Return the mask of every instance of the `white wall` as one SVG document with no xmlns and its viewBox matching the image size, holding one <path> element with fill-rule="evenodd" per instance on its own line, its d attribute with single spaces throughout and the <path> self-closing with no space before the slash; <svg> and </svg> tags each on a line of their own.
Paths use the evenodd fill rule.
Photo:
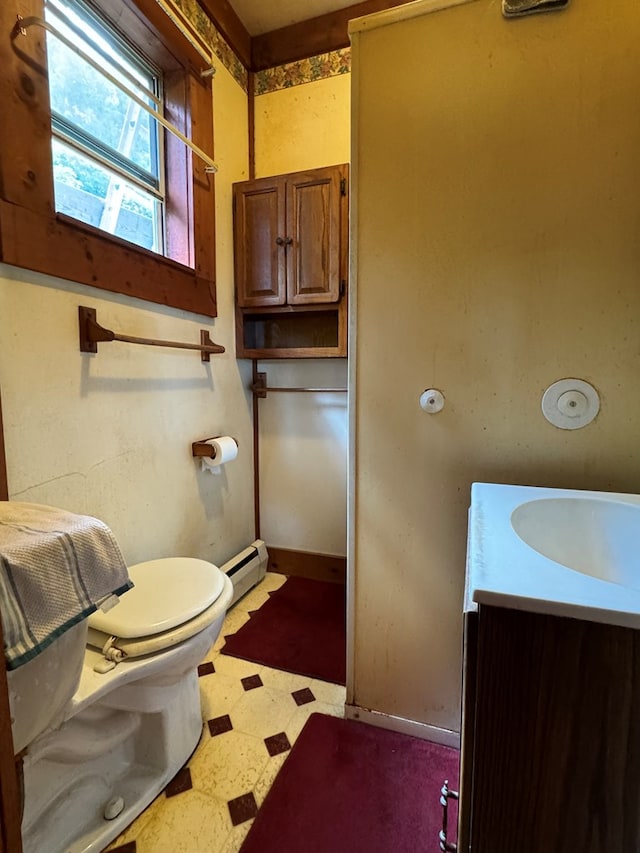
<svg viewBox="0 0 640 853">
<path fill-rule="evenodd" d="M 274 393 L 259 402 L 260 443 L 261 509 L 262 536 L 273 546 L 340 556 L 346 554 L 346 489 L 347 395 L 343 393 L 320 393 L 306 394 Z M 273 361 L 260 362 L 260 369 L 266 371 L 269 384 L 281 386 L 347 388 L 347 365 L 344 358 L 306 361 L 296 360 L 280 363 Z"/>
<path fill-rule="evenodd" d="M 273 394 L 260 402 L 260 493 L 261 535 L 271 546 L 341 556 L 346 554 L 347 394 Z M 350 116 L 349 74 L 304 84 L 258 96 L 255 100 L 256 177 L 260 177 L 349 162 Z M 346 359 L 298 360 L 261 361 L 258 368 L 267 372 L 269 385 L 304 387 L 347 387 L 347 364 Z"/>
<path fill-rule="evenodd" d="M 249 364 L 235 360 L 231 204 L 231 182 L 247 178 L 247 96 L 220 63 L 214 86 L 215 153 L 220 169 L 216 177 L 216 224 L 218 319 L 214 320 L 0 265 L 0 370 L 10 499 L 55 505 L 100 517 L 112 527 L 128 562 L 179 554 L 201 557 L 221 563 L 253 539 L 253 486 Z M 210 365 L 201 364 L 199 353 L 114 343 L 100 344 L 98 355 L 81 354 L 78 348 L 77 305 L 96 307 L 98 322 L 120 333 L 198 343 L 200 328 L 209 329 L 213 339 L 227 348 L 224 355 L 212 355 Z M 240 440 L 241 452 L 219 477 L 200 472 L 190 450 L 192 440 L 219 433 L 232 434 Z"/>
</svg>

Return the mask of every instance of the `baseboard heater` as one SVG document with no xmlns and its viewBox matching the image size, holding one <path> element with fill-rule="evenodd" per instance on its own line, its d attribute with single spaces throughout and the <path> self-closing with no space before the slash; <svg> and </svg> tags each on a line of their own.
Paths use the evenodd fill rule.
<svg viewBox="0 0 640 853">
<path fill-rule="evenodd" d="M 268 562 L 268 552 L 263 540 L 256 540 L 250 545 L 241 551 L 219 568 L 229 577 L 233 586 L 233 597 L 230 607 L 236 602 L 265 576 Z"/>
</svg>

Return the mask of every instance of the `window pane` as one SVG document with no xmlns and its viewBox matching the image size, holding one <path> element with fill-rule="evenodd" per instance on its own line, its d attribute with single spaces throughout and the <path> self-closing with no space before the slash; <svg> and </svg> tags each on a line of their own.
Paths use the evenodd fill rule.
<svg viewBox="0 0 640 853">
<path fill-rule="evenodd" d="M 158 178 L 157 149 L 157 122 L 125 93 L 52 35 L 47 34 L 51 109 L 80 130 L 113 149 L 152 175 Z M 111 74 L 139 97 L 145 99 L 144 89 L 136 90 L 131 82 L 119 72 L 117 67 L 91 48 L 91 41 L 80 42 L 80 47 Z M 156 80 L 142 65 L 134 65 L 125 52 L 118 54 L 120 64 L 148 90 L 156 90 Z M 95 27 L 74 13 L 72 9 L 65 9 L 65 14 L 84 32 L 104 47 L 106 54 L 113 54 L 117 44 L 105 40 Z M 61 19 L 49 10 L 47 17 L 56 28 L 72 42 L 77 43 L 79 36 L 67 27 Z M 152 100 L 146 96 L 146 102 L 153 106 Z"/>
<path fill-rule="evenodd" d="M 55 200 L 56 210 L 150 250 L 161 252 L 161 205 L 152 195 L 144 192 L 117 174 L 56 139 L 52 140 Z"/>
</svg>

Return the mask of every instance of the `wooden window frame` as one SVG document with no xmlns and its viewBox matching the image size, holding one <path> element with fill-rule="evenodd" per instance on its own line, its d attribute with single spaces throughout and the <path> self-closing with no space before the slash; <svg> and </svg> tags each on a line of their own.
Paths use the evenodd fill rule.
<svg viewBox="0 0 640 853">
<path fill-rule="evenodd" d="M 205 164 L 174 136 L 166 132 L 165 152 L 167 173 L 166 232 L 166 256 L 162 256 L 55 211 L 51 149 L 51 131 L 45 31 L 32 26 L 25 36 L 10 37 L 17 15 L 43 17 L 43 0 L 19 0 L 9 4 L 0 4 L 0 226 L 0 262 L 118 293 L 213 317 L 217 316 L 215 282 L 215 230 L 214 175 L 205 171 Z M 91 0 L 95 6 L 164 72 L 165 114 L 171 122 L 205 152 L 213 154 L 213 107 L 211 78 L 201 76 L 204 60 L 154 0 Z"/>
</svg>

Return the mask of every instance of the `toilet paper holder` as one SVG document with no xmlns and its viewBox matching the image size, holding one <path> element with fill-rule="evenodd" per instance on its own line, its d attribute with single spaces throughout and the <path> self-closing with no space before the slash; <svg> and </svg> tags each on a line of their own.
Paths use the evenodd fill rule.
<svg viewBox="0 0 640 853">
<path fill-rule="evenodd" d="M 215 459 L 216 453 L 216 448 L 208 443 L 207 442 L 213 439 L 221 438 L 221 435 L 217 435 L 202 439 L 201 439 L 192 443 L 192 456 L 197 458 L 204 457 Z M 238 440 L 232 436 L 234 442 L 239 446 Z"/>
</svg>

